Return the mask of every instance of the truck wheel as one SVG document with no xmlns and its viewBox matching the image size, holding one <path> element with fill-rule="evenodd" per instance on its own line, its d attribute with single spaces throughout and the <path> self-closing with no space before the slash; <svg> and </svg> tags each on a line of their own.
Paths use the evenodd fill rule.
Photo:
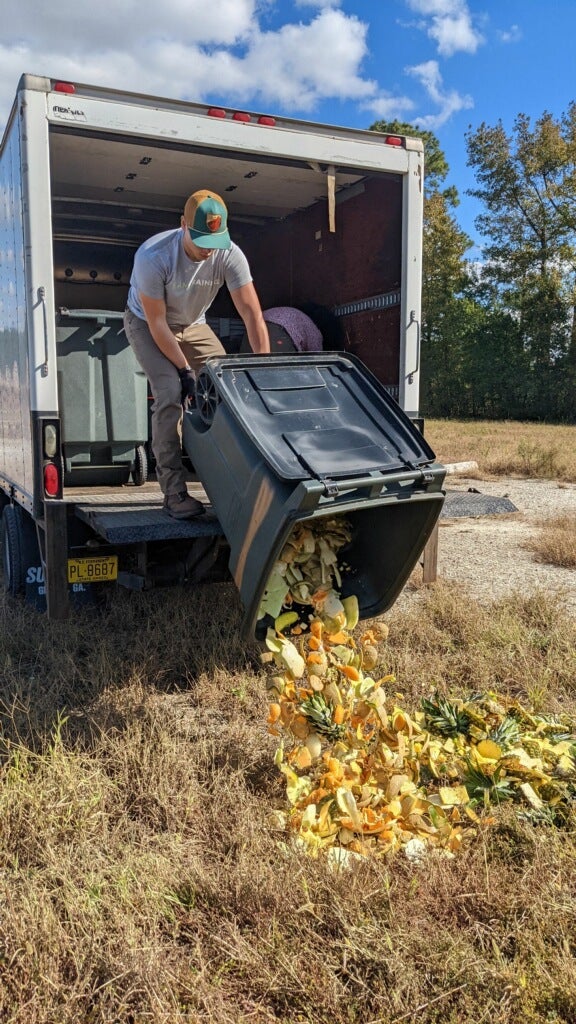
<svg viewBox="0 0 576 1024">
<path fill-rule="evenodd" d="M 135 486 L 140 486 L 147 482 L 148 476 L 148 461 L 146 449 L 144 445 L 138 445 L 135 449 L 134 461 L 132 471 L 132 479 Z"/>
<path fill-rule="evenodd" d="M 4 577 L 4 588 L 11 597 L 16 597 L 24 592 L 27 574 L 29 567 L 39 564 L 40 558 L 35 526 L 30 516 L 18 506 L 9 505 L 4 508 L 1 523 L 2 550 Z"/>
</svg>

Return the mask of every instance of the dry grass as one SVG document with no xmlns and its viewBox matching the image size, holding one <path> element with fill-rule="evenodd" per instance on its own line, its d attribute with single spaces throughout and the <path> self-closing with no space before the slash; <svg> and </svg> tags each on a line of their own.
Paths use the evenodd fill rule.
<svg viewBox="0 0 576 1024">
<path fill-rule="evenodd" d="M 0 603 L 0 660 L 3 702 L 0 783 L 0 1021 L 23 1024 L 384 1024 L 417 1021 L 421 1024 L 567 1024 L 576 1018 L 576 838 L 573 830 L 530 825 L 505 812 L 453 862 L 431 858 L 420 868 L 399 857 L 390 863 L 366 864 L 344 876 L 329 872 L 324 864 L 282 847 L 267 824 L 268 811 L 283 801 L 283 789 L 272 763 L 273 745 L 264 728 L 266 692 L 255 649 L 245 649 L 237 639 L 239 612 L 232 587 L 186 594 L 177 590 L 155 595 L 119 595 L 106 612 L 65 624 L 50 624 L 26 608 Z M 452 692 L 493 687 L 513 692 L 538 706 L 576 713 L 576 621 L 543 595 L 508 600 L 483 609 L 463 593 L 437 585 L 424 595 L 417 610 L 389 614 L 391 632 L 381 666 L 395 670 L 409 707 L 436 687 Z"/>
<path fill-rule="evenodd" d="M 566 426 L 508 421 L 476 421 L 434 420 L 426 420 L 425 430 L 427 439 L 436 453 L 439 460 L 447 463 L 472 460 L 478 462 L 480 475 L 514 475 L 571 482 L 576 482 L 576 426 Z"/>
<path fill-rule="evenodd" d="M 537 560 L 546 563 L 567 568 L 576 568 L 576 515 L 560 515 L 543 523 L 536 536 L 528 542 L 526 546 L 535 553 Z"/>
</svg>

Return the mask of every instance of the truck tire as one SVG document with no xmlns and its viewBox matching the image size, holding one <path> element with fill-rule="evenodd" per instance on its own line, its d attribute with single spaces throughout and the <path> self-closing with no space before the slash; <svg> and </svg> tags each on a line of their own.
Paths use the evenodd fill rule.
<svg viewBox="0 0 576 1024">
<path fill-rule="evenodd" d="M 11 597 L 16 597 L 24 593 L 27 573 L 30 566 L 39 564 L 40 558 L 35 526 L 31 517 L 19 506 L 7 505 L 4 509 L 1 521 L 1 532 L 4 588 Z"/>
</svg>

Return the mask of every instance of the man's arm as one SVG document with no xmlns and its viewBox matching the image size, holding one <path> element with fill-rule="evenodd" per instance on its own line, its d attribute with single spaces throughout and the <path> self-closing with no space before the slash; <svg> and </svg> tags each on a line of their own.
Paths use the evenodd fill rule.
<svg viewBox="0 0 576 1024">
<path fill-rule="evenodd" d="M 248 335 L 248 340 L 253 351 L 260 354 L 270 354 L 270 345 L 267 327 L 262 312 L 259 300 L 253 283 L 250 282 L 230 292 L 231 297 L 238 313 L 244 322 Z"/>
<path fill-rule="evenodd" d="M 172 362 L 177 369 L 184 369 L 188 364 L 180 346 L 168 325 L 166 318 L 166 305 L 164 299 L 154 299 L 141 293 L 139 297 L 145 314 L 147 323 L 153 338 L 160 351 Z"/>
</svg>

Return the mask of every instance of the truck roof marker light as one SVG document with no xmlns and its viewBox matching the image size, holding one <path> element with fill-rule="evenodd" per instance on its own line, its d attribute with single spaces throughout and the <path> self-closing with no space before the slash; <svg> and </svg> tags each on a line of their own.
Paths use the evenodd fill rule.
<svg viewBox="0 0 576 1024">
<path fill-rule="evenodd" d="M 208 109 L 207 114 L 208 116 L 220 118 L 226 118 L 226 111 L 222 108 L 212 107 Z"/>
<path fill-rule="evenodd" d="M 54 86 L 54 91 L 62 93 L 71 94 L 75 94 L 75 86 L 71 83 L 61 81 L 57 81 Z"/>
<path fill-rule="evenodd" d="M 57 498 L 60 488 L 60 479 L 57 466 L 53 463 L 48 463 L 44 468 L 44 490 L 47 497 Z"/>
<path fill-rule="evenodd" d="M 250 122 L 251 116 L 249 113 L 236 111 L 232 116 L 233 120 L 246 123 Z"/>
<path fill-rule="evenodd" d="M 273 127 L 276 126 L 276 121 L 274 117 L 267 115 L 262 115 L 258 117 L 257 123 L 260 125 L 269 126 Z"/>
<path fill-rule="evenodd" d="M 402 137 L 390 135 L 385 137 L 385 141 L 388 145 L 397 146 L 402 146 L 403 142 Z"/>
</svg>

